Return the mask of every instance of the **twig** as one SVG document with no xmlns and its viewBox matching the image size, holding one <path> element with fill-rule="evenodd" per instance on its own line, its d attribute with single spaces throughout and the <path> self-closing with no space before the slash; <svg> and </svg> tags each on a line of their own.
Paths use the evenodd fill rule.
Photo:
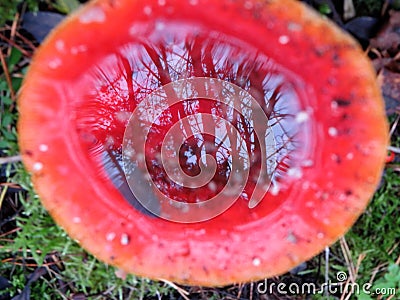
<svg viewBox="0 0 400 300">
<path fill-rule="evenodd" d="M 8 186 L 7 186 L 1 191 L 0 198 L 0 209 L 1 209 L 3 201 L 5 197 L 6 193 L 8 189 Z"/>
<path fill-rule="evenodd" d="M 34 259 L 33 257 L 29 257 L 25 258 L 26 257 L 18 258 L 10 257 L 12 258 L 7 258 L 2 260 L 1 262 L 4 263 L 10 263 L 14 265 L 30 267 L 47 267 L 57 265 L 57 262 L 46 262 L 40 265 L 36 263 L 25 263 L 24 261 L 28 259 Z M 19 258 L 22 262 L 17 261 Z"/>
<path fill-rule="evenodd" d="M 9 182 L 2 182 L 4 183 L 0 183 L 0 187 L 4 187 L 7 186 L 8 188 L 21 189 L 23 188 L 19 185 L 15 183 Z"/>
<path fill-rule="evenodd" d="M 237 299 L 240 299 L 241 297 L 242 292 L 244 285 L 243 284 L 239 284 L 238 286 L 238 290 Z"/>
<path fill-rule="evenodd" d="M 10 235 L 21 230 L 22 229 L 18 227 L 16 228 L 15 228 L 4 233 L 0 234 L 0 239 L 4 241 L 5 239 L 2 238 L 8 235 Z M 0 248 L 1 250 L 3 246 L 0 246 Z"/>
<path fill-rule="evenodd" d="M 33 51 L 37 48 L 32 41 L 28 39 L 20 33 L 17 30 L 16 35 L 20 40 L 21 38 L 21 41 L 31 48 Z"/>
<path fill-rule="evenodd" d="M 12 100 L 15 100 L 15 92 L 13 88 L 11 79 L 8 67 L 3 53 L 0 48 L 0 59 L 3 70 L 5 75 L 6 81 L 10 91 L 10 93 Z"/>
<path fill-rule="evenodd" d="M 344 0 L 343 9 L 344 12 L 343 15 L 344 20 L 346 21 L 352 18 L 356 15 L 356 13 L 353 2 L 352 0 Z"/>
<path fill-rule="evenodd" d="M 396 119 L 391 127 L 389 135 L 390 135 L 391 138 L 396 129 L 398 125 L 400 119 L 400 115 L 399 114 L 396 118 Z"/>
<path fill-rule="evenodd" d="M 392 1 L 386 0 L 385 0 L 382 6 L 381 13 L 381 17 L 383 17 L 386 13 L 389 7 L 390 7 L 390 2 Z"/>
<path fill-rule="evenodd" d="M 349 272 L 350 281 L 353 283 L 355 283 L 355 268 L 353 263 L 351 259 L 351 256 L 349 248 L 345 238 L 346 237 L 342 237 L 340 240 L 340 245 L 346 262 Z"/>
<path fill-rule="evenodd" d="M 329 297 L 328 285 L 329 279 L 329 263 L 330 249 L 329 247 L 325 247 L 325 285 L 325 290 L 324 292 L 326 297 Z"/>
<path fill-rule="evenodd" d="M 11 40 L 4 35 L 0 33 L 0 38 L 4 40 L 9 44 L 20 51 L 23 55 L 29 58 L 33 57 L 31 56 L 33 55 L 24 49 L 19 45 L 15 42 Z"/>
<path fill-rule="evenodd" d="M 388 146 L 388 150 L 398 154 L 400 154 L 400 148 L 399 148 L 392 146 Z"/>
<path fill-rule="evenodd" d="M 400 59 L 400 52 L 398 53 L 397 53 L 393 59 L 393 61 L 396 61 Z"/>
<path fill-rule="evenodd" d="M 369 282 L 370 285 L 371 283 L 371 286 L 374 281 L 377 274 L 384 268 L 389 264 L 387 263 L 382 263 L 384 264 L 380 264 L 373 269 L 372 272 Z"/>
<path fill-rule="evenodd" d="M 11 25 L 10 39 L 13 40 L 15 39 L 15 36 L 17 31 L 17 27 L 19 19 L 19 13 L 17 12 L 13 20 L 12 27 Z M 8 49 L 8 55 L 10 55 L 12 50 L 12 49 L 10 46 Z"/>
<path fill-rule="evenodd" d="M 360 267 L 363 260 L 365 259 L 366 255 L 365 253 L 361 253 L 358 257 L 357 262 L 355 269 L 355 278 L 357 278 L 359 270 Z"/>
<path fill-rule="evenodd" d="M 164 279 L 160 279 L 160 280 L 176 290 L 185 300 L 191 300 L 187 297 L 189 294 L 189 292 L 178 286 L 172 282 Z"/>
<path fill-rule="evenodd" d="M 398 242 L 394 244 L 393 247 L 388 250 L 388 254 L 391 255 L 398 247 L 400 243 L 400 242 Z"/>
<path fill-rule="evenodd" d="M 15 155 L 17 156 L 4 157 L 0 157 L 0 165 L 9 163 L 20 162 L 21 160 L 21 156 L 19 155 Z"/>
</svg>

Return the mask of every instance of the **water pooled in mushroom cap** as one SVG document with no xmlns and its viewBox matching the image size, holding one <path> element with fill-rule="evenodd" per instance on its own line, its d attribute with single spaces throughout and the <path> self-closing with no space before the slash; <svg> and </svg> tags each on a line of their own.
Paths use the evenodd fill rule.
<svg viewBox="0 0 400 300">
<path fill-rule="evenodd" d="M 184 99 L 168 108 L 161 102 L 147 103 L 140 115 L 155 119 L 146 137 L 143 165 L 131 165 L 138 168 L 146 168 L 155 188 L 175 201 L 186 203 L 201 203 L 215 196 L 223 190 L 231 175 L 240 175 L 239 185 L 244 183 L 244 190 L 240 195 L 231 194 L 229 189 L 224 191 L 225 197 L 236 197 L 247 204 L 258 184 L 261 158 L 266 158 L 266 164 L 271 177 L 260 180 L 264 190 L 269 189 L 264 180 L 278 179 L 273 187 L 272 194 L 276 195 L 280 189 L 284 189 L 286 183 L 279 180 L 282 176 L 298 180 L 301 176 L 301 162 L 307 160 L 304 156 L 311 144 L 309 140 L 309 120 L 312 116 L 307 107 L 300 107 L 298 90 L 303 88 L 302 82 L 273 61 L 248 45 L 237 43 L 228 36 L 215 32 L 211 32 L 190 24 L 177 24 L 158 20 L 152 25 L 130 28 L 135 37 L 142 36 L 144 42 L 128 43 L 90 69 L 87 76 L 91 83 L 88 87 L 84 104 L 76 108 L 78 131 L 94 135 L 104 147 L 101 159 L 108 174 L 121 193 L 135 208 L 145 212 L 129 190 L 123 173 L 121 145 L 129 116 L 150 93 L 171 82 L 194 77 L 210 77 L 231 82 L 251 95 L 262 109 L 275 142 L 270 144 L 266 132 L 264 137 L 254 135 L 257 124 L 254 112 L 242 102 L 239 112 L 218 100 L 196 98 L 197 91 L 186 91 L 191 99 Z M 178 157 L 177 163 L 187 176 L 194 177 L 200 174 L 201 166 L 206 170 L 209 163 L 205 158 L 206 153 L 216 162 L 216 167 L 209 183 L 199 186 L 185 185 L 183 180 L 172 180 L 164 165 L 160 153 L 163 148 L 170 157 L 165 161 L 169 162 Z M 170 130 L 176 122 L 180 122 L 180 131 L 186 136 L 177 152 L 171 151 L 168 139 L 164 140 Z M 249 170 L 249 177 L 232 172 L 232 155 L 238 155 L 241 166 L 237 170 Z M 147 202 L 157 211 L 162 210 L 156 194 L 146 191 Z M 267 144 L 268 153 L 260 153 L 260 142 Z M 140 154 L 132 150 L 132 145 L 128 145 L 130 159 Z M 152 7 L 144 6 L 144 14 L 152 14 Z M 241 141 L 234 139 L 233 129 L 237 131 Z M 211 134 L 203 132 L 207 126 L 211 129 Z M 144 181 L 135 186 L 148 187 Z M 213 119 L 205 119 L 204 114 L 209 114 Z M 189 213 L 183 205 L 182 212 Z M 218 118 L 226 120 L 226 124 L 221 122 Z M 288 42 L 284 36 L 282 42 Z M 258 202 L 249 205 L 254 207 Z"/>
</svg>

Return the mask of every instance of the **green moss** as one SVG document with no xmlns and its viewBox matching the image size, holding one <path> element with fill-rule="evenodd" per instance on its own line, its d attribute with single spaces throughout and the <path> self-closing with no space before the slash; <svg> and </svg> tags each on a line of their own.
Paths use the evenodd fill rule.
<svg viewBox="0 0 400 300">
<path fill-rule="evenodd" d="M 8 21 L 12 20 L 17 12 L 20 5 L 26 5 L 27 9 L 31 11 L 37 11 L 39 6 L 40 1 L 38 0 L 9 0 L 7 1 L 2 1 L 1 5 L 0 14 L 0 26 L 1 26 Z"/>
</svg>

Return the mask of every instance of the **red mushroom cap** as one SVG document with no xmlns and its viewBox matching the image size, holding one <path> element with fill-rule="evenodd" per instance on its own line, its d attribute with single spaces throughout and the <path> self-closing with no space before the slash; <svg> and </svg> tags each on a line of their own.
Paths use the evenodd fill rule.
<svg viewBox="0 0 400 300">
<path fill-rule="evenodd" d="M 87 250 L 103 261 L 135 274 L 155 279 L 161 278 L 186 284 L 213 286 L 254 280 L 281 274 L 315 255 L 346 232 L 364 210 L 376 188 L 385 163 L 388 132 L 383 103 L 373 69 L 360 48 L 350 37 L 300 3 L 292 0 L 266 1 L 191 0 L 187 1 L 98 0 L 90 3 L 68 18 L 51 34 L 36 53 L 19 97 L 20 118 L 19 122 L 20 146 L 25 165 L 32 174 L 32 181 L 44 205 L 56 221 Z M 250 208 L 243 195 L 223 213 L 207 221 L 192 223 L 173 222 L 140 211 L 127 201 L 109 171 L 102 155 L 104 149 L 116 156 L 122 144 L 127 118 L 139 103 L 154 90 L 174 80 L 194 77 L 213 77 L 239 85 L 257 99 L 266 100 L 264 107 L 277 143 L 285 150 L 277 153 L 277 167 L 272 186 L 257 206 Z M 162 141 L 164 131 L 156 126 L 147 140 L 148 156 Z M 210 111 L 216 105 L 204 99 L 197 112 Z M 179 198 L 190 194 L 173 190 L 171 185 L 165 185 L 169 192 Z M 182 106 L 178 106 L 169 110 L 174 120 Z M 205 195 L 210 189 L 209 185 L 198 190 L 197 195 Z M 156 167 L 147 161 L 152 176 L 158 172 Z M 161 205 L 161 211 L 169 208 Z"/>
</svg>

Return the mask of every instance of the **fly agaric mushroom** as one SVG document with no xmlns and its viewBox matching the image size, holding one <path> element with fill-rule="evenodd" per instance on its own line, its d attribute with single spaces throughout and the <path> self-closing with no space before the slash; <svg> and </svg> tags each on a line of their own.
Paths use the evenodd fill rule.
<svg viewBox="0 0 400 300">
<path fill-rule="evenodd" d="M 315 255 L 346 232 L 364 210 L 378 183 L 385 161 L 388 138 L 384 107 L 371 65 L 358 45 L 347 35 L 300 3 L 292 0 L 269 1 L 183 0 L 99 0 L 90 3 L 68 18 L 47 38 L 34 57 L 19 98 L 20 118 L 19 122 L 20 146 L 25 165 L 32 174 L 32 181 L 44 205 L 56 221 L 87 250 L 103 261 L 131 273 L 156 279 L 161 278 L 185 284 L 215 286 L 260 279 L 281 274 Z M 231 165 L 230 154 L 236 152 L 242 160 L 236 137 L 242 137 L 249 159 L 241 167 L 250 169 L 249 176 L 235 202 L 221 214 L 201 222 L 175 222 L 162 216 L 166 203 L 157 202 L 157 194 L 149 195 L 154 206 L 150 212 L 138 201 L 124 176 L 122 163 L 124 135 L 131 114 L 152 92 L 175 81 L 199 77 L 216 79 L 234 84 L 253 97 L 262 108 L 274 136 L 276 171 L 268 176 L 272 184 L 254 208 L 248 202 L 256 183 L 252 178 L 260 173 L 263 138 L 253 136 L 256 123 L 251 112 L 245 115 L 226 104 L 193 96 L 164 109 L 155 119 L 144 142 L 145 164 L 155 188 L 175 200 L 185 202 L 202 202 L 220 192 L 227 179 Z M 187 138 L 179 149 L 179 162 L 186 175 L 197 176 L 203 154 L 208 151 L 215 160 L 215 172 L 210 183 L 196 188 L 184 187 L 169 180 L 164 167 L 157 158 L 163 145 L 164 137 L 177 121 L 186 117 L 181 129 Z M 196 130 L 207 125 L 202 117 L 196 119 L 201 125 L 192 122 L 197 114 L 212 115 L 211 126 L 218 127 L 217 117 L 228 120 L 237 134 L 225 144 L 209 134 L 201 134 Z M 149 103 L 141 114 L 160 109 L 161 103 Z"/>
</svg>

